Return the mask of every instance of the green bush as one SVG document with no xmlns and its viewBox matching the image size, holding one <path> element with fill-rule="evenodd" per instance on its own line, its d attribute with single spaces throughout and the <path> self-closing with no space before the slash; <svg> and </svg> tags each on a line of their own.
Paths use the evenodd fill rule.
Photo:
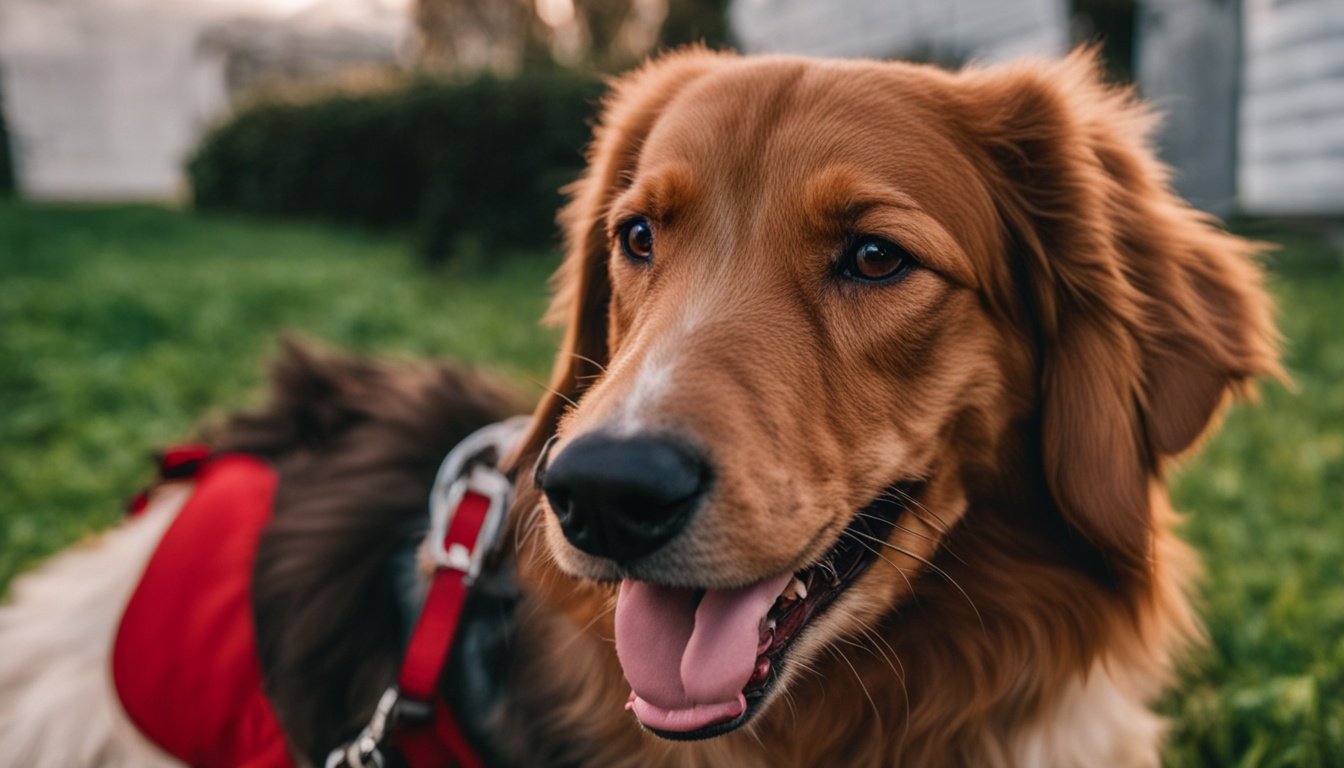
<svg viewBox="0 0 1344 768">
<path fill-rule="evenodd" d="M 567 73 L 536 73 L 509 79 L 485 78 L 463 83 L 420 80 L 366 94 L 337 93 L 303 100 L 276 100 L 247 107 L 207 136 L 189 162 L 188 171 L 197 207 L 271 215 L 312 218 L 377 227 L 414 227 L 420 246 L 431 259 L 443 259 L 462 235 L 475 236 L 491 247 L 534 247 L 555 242 L 554 214 L 561 201 L 558 188 L 577 175 L 601 84 L 596 79 Z"/>
</svg>

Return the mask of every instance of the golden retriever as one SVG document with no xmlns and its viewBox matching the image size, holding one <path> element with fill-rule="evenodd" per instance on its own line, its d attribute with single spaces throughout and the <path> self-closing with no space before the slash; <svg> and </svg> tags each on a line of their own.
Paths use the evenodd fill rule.
<svg viewBox="0 0 1344 768">
<path fill-rule="evenodd" d="M 1169 462 L 1198 442 L 1229 396 L 1278 371 L 1275 332 L 1252 244 L 1224 232 L 1173 194 L 1149 144 L 1153 118 L 1128 90 L 1104 83 L 1092 55 L 947 71 L 909 63 L 739 56 L 694 48 L 667 55 L 617 80 L 604 103 L 586 169 L 561 216 L 568 244 L 551 316 L 566 327 L 550 387 L 511 463 L 520 488 L 507 531 L 521 592 L 505 655 L 442 682 L 484 756 L 497 764 L 621 766 L 1158 766 L 1164 725 L 1150 708 L 1201 631 L 1190 600 L 1196 557 L 1178 538 L 1164 478 Z M 273 522 L 260 539 L 251 598 L 265 689 L 297 763 L 320 764 L 327 750 L 358 732 L 397 662 L 406 616 L 394 562 L 424 527 L 423 499 L 439 456 L 467 430 L 509 414 L 512 401 L 491 384 L 450 371 L 394 371 L 291 351 L 279 369 L 275 404 L 229 424 L 214 446 L 264 457 L 279 475 Z M 100 669 L 137 576 L 184 499 L 170 486 L 140 519 L 22 579 L 0 617 L 0 754 L 33 765 L 174 765 L 134 731 Z M 464 697 L 465 679 L 498 676 L 489 699 Z"/>
<path fill-rule="evenodd" d="M 552 315 L 567 327 L 547 399 L 538 407 L 528 453 L 540 457 L 537 506 L 518 515 L 523 571 L 537 607 L 527 631 L 541 635 L 517 695 L 538 752 L 596 765 L 1158 765 L 1163 727 L 1149 707 L 1171 679 L 1175 660 L 1201 633 L 1188 596 L 1197 562 L 1177 536 L 1163 476 L 1169 460 L 1195 444 L 1231 392 L 1277 369 L 1272 318 L 1250 243 L 1226 234 L 1172 193 L 1148 140 L 1154 121 L 1128 90 L 1105 84 L 1091 54 L 950 72 L 909 64 L 727 55 L 692 49 L 665 57 L 616 82 L 605 104 L 585 172 L 562 215 L 568 246 Z M 628 694 L 633 716 L 612 711 Z"/>
</svg>

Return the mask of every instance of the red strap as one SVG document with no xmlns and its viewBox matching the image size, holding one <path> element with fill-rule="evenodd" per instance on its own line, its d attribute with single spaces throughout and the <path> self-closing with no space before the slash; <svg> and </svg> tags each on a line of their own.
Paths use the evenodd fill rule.
<svg viewBox="0 0 1344 768">
<path fill-rule="evenodd" d="M 211 457 L 212 451 L 208 446 L 197 444 L 183 444 L 168 448 L 158 455 L 158 466 L 160 477 L 165 480 L 193 476 L 200 470 L 201 464 Z"/>
<path fill-rule="evenodd" d="M 278 477 L 273 469 L 253 456 L 227 454 L 197 464 L 195 487 L 160 541 L 122 615 L 112 649 L 111 673 L 122 707 L 141 733 L 165 752 L 196 768 L 286 768 L 292 765 L 282 730 L 264 690 L 251 608 L 252 568 L 260 538 L 271 518 Z"/>
<path fill-rule="evenodd" d="M 164 450 L 157 455 L 157 465 L 158 477 L 154 485 L 136 494 L 126 505 L 126 514 L 130 517 L 137 517 L 147 508 L 150 494 L 155 487 L 167 481 L 195 477 L 201 470 L 203 465 L 212 455 L 211 449 L 207 446 L 199 444 L 181 444 Z"/>
<path fill-rule="evenodd" d="M 465 768 L 476 768 L 482 765 L 450 711 L 437 694 L 437 685 L 448 659 L 468 593 L 464 572 L 440 565 L 436 571 L 423 607 L 405 653 L 398 680 L 400 696 L 433 708 L 433 721 L 419 726 L 404 722 L 398 723 L 396 741 L 398 747 L 413 768 L 455 765 Z M 472 552 L 491 505 L 489 497 L 468 489 L 453 515 L 443 542 L 446 552 L 460 546 Z"/>
<path fill-rule="evenodd" d="M 434 716 L 432 726 L 413 728 L 403 727 L 398 734 L 397 745 L 402 755 L 413 768 L 423 768 L 427 766 L 457 766 L 461 768 L 483 768 L 484 764 L 479 758 L 459 726 L 451 711 L 443 701 L 439 699 L 434 706 Z"/>
</svg>

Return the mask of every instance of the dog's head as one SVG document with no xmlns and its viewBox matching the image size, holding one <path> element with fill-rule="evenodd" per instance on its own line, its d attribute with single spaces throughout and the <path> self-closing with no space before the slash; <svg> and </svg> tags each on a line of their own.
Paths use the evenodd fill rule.
<svg viewBox="0 0 1344 768">
<path fill-rule="evenodd" d="M 1228 390 L 1275 368 L 1270 314 L 1246 243 L 1214 229 L 1170 192 L 1146 142 L 1150 119 L 1126 94 L 1102 85 L 1090 56 L 952 73 L 910 64 L 742 57 L 692 50 L 665 57 L 619 80 L 607 100 L 584 174 L 562 216 L 569 240 L 554 311 L 567 327 L 549 398 L 540 404 L 534 437 L 545 548 L 561 570 L 577 580 L 620 585 L 614 618 L 617 650 L 639 720 L 661 735 L 692 739 L 732 730 L 763 709 L 832 644 L 872 627 L 910 595 L 922 574 L 937 569 L 941 542 L 971 509 L 1010 516 L 1029 506 L 1023 528 L 1051 519 L 1096 567 L 1086 573 L 1119 591 L 1141 592 L 1148 578 L 1152 531 L 1150 499 L 1164 458 L 1185 450 L 1204 431 Z"/>
</svg>

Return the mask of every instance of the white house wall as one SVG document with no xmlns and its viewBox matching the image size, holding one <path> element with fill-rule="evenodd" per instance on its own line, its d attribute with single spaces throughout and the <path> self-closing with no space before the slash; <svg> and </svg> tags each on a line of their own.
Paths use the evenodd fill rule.
<svg viewBox="0 0 1344 768">
<path fill-rule="evenodd" d="M 1248 213 L 1278 215 L 1344 215 L 1344 0 L 1245 0 L 1244 13 L 1245 62 L 1241 111 L 1239 186 L 1241 207 Z"/>
<path fill-rule="evenodd" d="M 209 32 L 240 18 L 306 32 L 320 40 L 325 34 L 354 51 L 353 58 L 388 60 L 409 26 L 405 0 L 0 0 L 0 78 L 19 191 L 27 198 L 51 200 L 172 199 L 184 194 L 182 163 L 208 125 L 226 112 L 231 97 L 225 75 L 225 51 L 208 44 Z M 294 55 L 310 55 L 305 48 Z"/>
<path fill-rule="evenodd" d="M 1068 43 L 1068 20 L 1065 0 L 732 0 L 728 15 L 735 39 L 748 52 L 785 52 L 814 55 L 868 57 L 913 57 L 950 63 L 972 59 L 995 61 L 1023 54 L 1054 54 L 1064 52 Z"/>
<path fill-rule="evenodd" d="M 101 4 L 55 0 L 6 0 L 0 7 L 0 69 L 19 188 L 27 198 L 47 199 L 168 198 L 178 190 L 180 161 L 198 136 L 202 122 L 224 106 L 222 79 L 195 50 L 197 19 L 190 14 L 177 13 L 164 4 Z"/>
</svg>

